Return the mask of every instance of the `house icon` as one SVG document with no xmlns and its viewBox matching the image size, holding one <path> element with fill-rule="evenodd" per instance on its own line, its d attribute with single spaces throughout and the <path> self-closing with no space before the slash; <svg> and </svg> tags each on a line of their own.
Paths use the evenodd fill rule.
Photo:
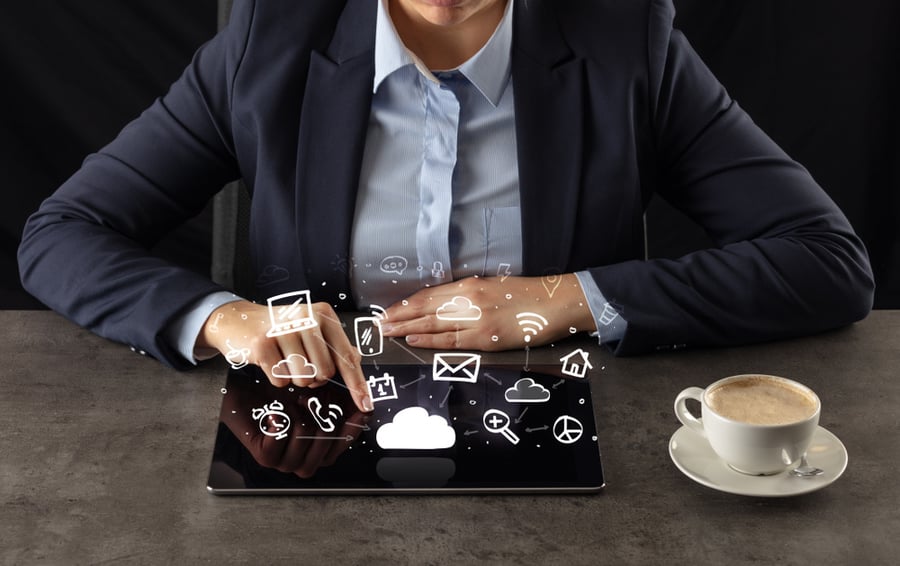
<svg viewBox="0 0 900 566">
<path fill-rule="evenodd" d="M 587 371 L 593 367 L 588 360 L 588 353 L 580 348 L 559 359 L 563 362 L 562 373 L 569 376 L 581 379 L 585 378 Z"/>
</svg>

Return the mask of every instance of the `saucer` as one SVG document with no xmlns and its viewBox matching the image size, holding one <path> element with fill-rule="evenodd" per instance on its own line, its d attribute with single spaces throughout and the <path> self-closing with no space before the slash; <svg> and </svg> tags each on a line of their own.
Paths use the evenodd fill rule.
<svg viewBox="0 0 900 566">
<path fill-rule="evenodd" d="M 831 484 L 843 474 L 848 462 L 848 454 L 842 442 L 832 433 L 821 427 L 817 428 L 807 454 L 809 464 L 823 469 L 825 473 L 814 477 L 795 477 L 787 470 L 778 474 L 766 476 L 755 476 L 743 474 L 732 469 L 714 453 L 707 440 L 690 428 L 683 426 L 673 434 L 669 443 L 669 453 L 676 466 L 686 475 L 698 483 L 717 490 L 735 494 L 762 497 L 782 497 L 798 495 L 818 490 Z"/>
</svg>

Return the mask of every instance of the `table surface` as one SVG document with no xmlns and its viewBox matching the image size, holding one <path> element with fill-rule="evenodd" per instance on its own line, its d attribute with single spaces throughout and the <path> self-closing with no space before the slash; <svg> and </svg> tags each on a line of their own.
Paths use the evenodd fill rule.
<svg viewBox="0 0 900 566">
<path fill-rule="evenodd" d="M 205 488 L 225 376 L 225 362 L 214 361 L 189 372 L 177 372 L 77 327 L 53 313 L 42 311 L 1 311 L 0 356 L 3 360 L 0 418 L 0 564 L 125 564 L 270 562 L 277 559 L 333 564 L 651 564 L 655 563 L 748 564 L 894 564 L 900 547 L 900 482 L 890 473 L 900 465 L 900 311 L 877 311 L 852 327 L 808 338 L 737 348 L 683 351 L 620 359 L 592 345 L 592 388 L 608 487 L 598 495 L 392 496 L 213 496 Z M 724 376 L 752 371 L 792 377 L 816 389 L 824 405 L 820 424 L 838 436 L 849 450 L 849 467 L 838 481 L 822 490 L 792 498 L 757 498 L 724 493 L 700 485 L 683 475 L 670 460 L 667 442 L 679 426 L 671 408 L 676 394 L 687 386 L 707 384 Z M 532 359 L 557 356 L 568 344 L 532 350 Z M 523 360 L 524 351 L 503 354 L 506 360 Z"/>
</svg>

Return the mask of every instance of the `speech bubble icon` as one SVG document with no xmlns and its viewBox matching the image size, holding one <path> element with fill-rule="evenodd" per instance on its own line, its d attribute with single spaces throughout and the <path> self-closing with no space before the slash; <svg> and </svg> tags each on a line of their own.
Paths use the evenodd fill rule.
<svg viewBox="0 0 900 566">
<path fill-rule="evenodd" d="M 395 273 L 402 276 L 403 272 L 408 268 L 408 262 L 406 258 L 401 256 L 388 256 L 381 261 L 380 270 L 385 273 Z"/>
</svg>

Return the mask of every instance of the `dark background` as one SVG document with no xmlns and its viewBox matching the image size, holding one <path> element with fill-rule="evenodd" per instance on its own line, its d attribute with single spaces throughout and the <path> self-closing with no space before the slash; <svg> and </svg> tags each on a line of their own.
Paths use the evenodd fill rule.
<svg viewBox="0 0 900 566">
<path fill-rule="evenodd" d="M 84 158 L 113 139 L 122 127 L 137 116 L 179 76 L 198 46 L 217 31 L 217 0 L 30 0 L 5 3 L 0 21 L 0 171 L 5 206 L 0 209 L 0 308 L 38 308 L 42 306 L 20 287 L 15 255 L 25 220 L 38 205 L 79 168 Z M 158 253 L 208 273 L 209 267 L 211 210 L 158 246 Z"/>
<path fill-rule="evenodd" d="M 900 308 L 900 110 L 900 36 L 893 31 L 900 19 L 900 3 L 893 0 L 864 0 L 852 3 L 835 0 L 674 0 L 678 11 L 677 23 L 736 100 L 793 157 L 802 163 L 844 210 L 869 248 L 877 283 L 876 308 Z M 86 155 L 100 148 L 176 79 L 196 48 L 216 32 L 217 0 L 33 0 L 5 5 L 0 23 L 0 159 L 5 205 L 0 211 L 0 308 L 41 308 L 39 304 L 19 286 L 15 255 L 25 219 L 39 203 L 76 170 Z M 684 217 L 657 198 L 648 211 L 648 244 L 651 257 L 673 257 L 707 244 L 704 233 Z M 200 271 L 209 272 L 211 213 L 209 209 L 158 246 L 156 252 Z"/>
</svg>

